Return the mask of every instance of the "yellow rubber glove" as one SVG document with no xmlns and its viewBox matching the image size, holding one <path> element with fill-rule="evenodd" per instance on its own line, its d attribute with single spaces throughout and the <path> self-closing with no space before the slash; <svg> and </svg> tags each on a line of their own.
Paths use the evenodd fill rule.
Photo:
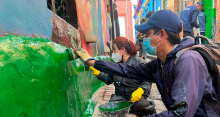
<svg viewBox="0 0 220 117">
<path fill-rule="evenodd" d="M 85 60 L 91 59 L 95 59 L 91 57 L 87 51 L 81 48 L 79 49 L 77 49 L 75 50 L 78 56 L 80 56 L 81 59 L 85 62 L 87 61 Z"/>
<path fill-rule="evenodd" d="M 143 94 L 144 94 L 144 90 L 143 89 L 139 87 L 139 88 L 132 93 L 131 103 L 132 101 L 133 103 L 140 100 Z"/>
<path fill-rule="evenodd" d="M 93 72 L 94 75 L 97 76 L 100 74 L 100 71 L 91 66 L 90 67 L 90 68 Z"/>
</svg>

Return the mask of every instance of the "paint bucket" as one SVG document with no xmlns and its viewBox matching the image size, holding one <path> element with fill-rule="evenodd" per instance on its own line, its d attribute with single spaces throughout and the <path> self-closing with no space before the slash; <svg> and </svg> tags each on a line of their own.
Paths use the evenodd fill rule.
<svg viewBox="0 0 220 117">
<path fill-rule="evenodd" d="M 123 101 L 121 102 L 110 102 L 103 104 L 98 107 L 100 112 L 102 116 L 103 117 L 126 117 L 128 115 L 130 108 L 133 104 L 132 102 L 127 102 Z"/>
</svg>

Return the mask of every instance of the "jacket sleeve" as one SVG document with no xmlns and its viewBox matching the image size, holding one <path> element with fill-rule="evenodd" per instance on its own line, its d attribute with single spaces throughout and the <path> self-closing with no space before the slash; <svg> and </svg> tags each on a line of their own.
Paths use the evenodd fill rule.
<svg viewBox="0 0 220 117">
<path fill-rule="evenodd" d="M 150 90 L 151 90 L 152 83 L 150 82 L 143 81 L 139 86 L 140 87 L 144 90 L 144 93 L 149 94 L 150 94 Z M 147 62 L 143 59 L 141 59 L 140 58 L 139 63 L 145 63 Z"/>
<path fill-rule="evenodd" d="M 98 79 L 102 81 L 106 84 L 108 85 L 113 83 L 114 82 L 113 77 L 114 76 L 106 73 L 100 72 L 100 73 L 97 77 Z"/>
<path fill-rule="evenodd" d="M 207 68 L 204 61 L 199 53 L 195 51 L 187 50 L 181 55 L 177 61 L 174 72 L 174 76 L 175 80 L 173 86 L 171 90 L 171 96 L 174 102 L 175 103 L 169 107 L 171 108 L 169 111 L 165 111 L 159 114 L 151 116 L 152 117 L 193 117 L 195 114 L 201 102 L 203 96 L 204 90 L 207 84 L 206 81 L 211 80 L 210 76 L 209 76 Z"/>
<path fill-rule="evenodd" d="M 120 63 L 118 64 L 106 61 L 100 60 L 96 60 L 95 63 L 94 68 L 96 68 L 96 69 L 109 74 L 120 76 L 133 79 L 144 81 L 151 82 L 155 81 L 153 79 L 153 74 L 155 74 L 156 68 L 156 59 L 148 63 L 132 64 L 134 65 L 130 66 L 126 64 Z"/>
<path fill-rule="evenodd" d="M 197 9 L 193 11 L 191 23 L 192 27 L 194 27 L 199 28 L 199 24 L 197 24 L 197 18 L 199 13 L 198 9 Z"/>
</svg>

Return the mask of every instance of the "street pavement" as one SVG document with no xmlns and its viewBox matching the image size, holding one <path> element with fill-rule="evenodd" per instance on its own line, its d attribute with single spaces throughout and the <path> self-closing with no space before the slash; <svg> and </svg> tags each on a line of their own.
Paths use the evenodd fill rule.
<svg viewBox="0 0 220 117">
<path fill-rule="evenodd" d="M 105 85 L 95 92 L 95 93 L 92 98 L 95 103 L 97 104 L 94 110 L 93 117 L 101 117 L 101 114 L 99 113 L 98 106 L 100 106 L 102 104 L 107 103 L 110 99 L 111 94 L 114 94 L 115 88 L 113 84 L 109 85 Z M 149 98 L 147 99 L 150 100 L 154 101 L 156 105 L 156 109 L 157 113 L 159 113 L 163 111 L 166 111 L 166 109 L 161 99 L 161 97 L 158 91 L 155 83 L 153 83 L 152 86 L 151 90 L 151 94 Z M 133 114 L 129 114 L 128 117 L 137 117 L 137 116 Z"/>
</svg>

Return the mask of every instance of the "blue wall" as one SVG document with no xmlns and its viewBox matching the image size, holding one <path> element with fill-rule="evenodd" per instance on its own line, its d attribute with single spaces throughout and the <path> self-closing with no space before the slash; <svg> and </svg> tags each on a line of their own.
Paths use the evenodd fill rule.
<svg viewBox="0 0 220 117">
<path fill-rule="evenodd" d="M 0 14 L 0 36 L 11 33 L 13 34 L 17 34 L 25 36 L 33 36 L 31 35 L 37 36 L 41 36 L 46 38 L 51 39 L 52 33 L 52 12 L 47 9 L 47 1 L 45 0 L 1 0 L 0 9 L 1 13 Z"/>
<path fill-rule="evenodd" d="M 161 10 L 161 0 L 156 0 L 156 11 Z"/>
</svg>

